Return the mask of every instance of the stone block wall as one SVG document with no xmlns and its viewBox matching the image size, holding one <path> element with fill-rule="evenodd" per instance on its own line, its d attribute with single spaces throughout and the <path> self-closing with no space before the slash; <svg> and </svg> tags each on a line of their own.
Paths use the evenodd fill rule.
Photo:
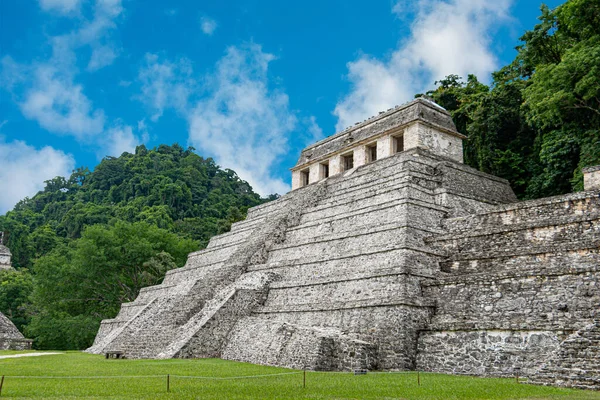
<svg viewBox="0 0 600 400">
<path fill-rule="evenodd" d="M 562 341 L 568 334 L 555 331 L 521 330 L 454 330 L 452 331 L 424 331 L 419 338 L 418 347 L 417 368 L 421 370 L 460 374 L 503 377 L 507 376 L 536 374 L 540 367 L 541 360 L 546 360 L 558 350 Z"/>
</svg>

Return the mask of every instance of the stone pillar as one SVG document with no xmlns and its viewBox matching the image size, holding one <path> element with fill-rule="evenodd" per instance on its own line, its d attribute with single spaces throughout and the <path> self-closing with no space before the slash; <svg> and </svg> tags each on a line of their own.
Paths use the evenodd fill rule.
<svg viewBox="0 0 600 400">
<path fill-rule="evenodd" d="M 315 183 L 319 181 L 320 179 L 320 164 L 318 163 L 314 163 L 309 166 L 309 184 Z"/>
<path fill-rule="evenodd" d="M 342 159 L 341 155 L 336 155 L 330 159 L 330 166 L 329 164 L 330 170 L 330 176 L 332 176 L 340 173 L 343 172 Z"/>
<path fill-rule="evenodd" d="M 378 139 L 377 144 L 377 158 L 378 160 L 392 155 L 392 136 L 388 135 Z"/>
<path fill-rule="evenodd" d="M 596 190 L 600 190 L 600 165 L 589 167 L 583 169 L 584 183 L 584 190 L 589 191 Z"/>
<path fill-rule="evenodd" d="M 354 149 L 354 155 L 353 164 L 354 168 L 364 165 L 367 163 L 366 156 L 367 158 L 366 150 L 366 146 L 362 145 Z"/>
<path fill-rule="evenodd" d="M 414 148 L 419 147 L 420 142 L 419 137 L 420 137 L 419 130 L 419 123 L 413 123 L 405 129 L 404 134 L 404 151 Z"/>
<path fill-rule="evenodd" d="M 301 182 L 301 177 L 300 179 L 301 174 L 300 170 L 294 170 L 296 171 L 292 171 L 292 190 L 294 190 L 300 188 Z"/>
</svg>

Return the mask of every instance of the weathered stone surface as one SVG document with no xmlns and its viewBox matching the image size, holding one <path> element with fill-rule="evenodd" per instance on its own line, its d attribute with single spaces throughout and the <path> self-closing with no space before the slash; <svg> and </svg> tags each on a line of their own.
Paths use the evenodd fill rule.
<svg viewBox="0 0 600 400">
<path fill-rule="evenodd" d="M 32 341 L 25 338 L 23 335 L 16 327 L 4 314 L 0 313 L 0 350 L 26 350 L 31 348 Z"/>
<path fill-rule="evenodd" d="M 598 328 L 600 297 L 600 192 L 592 191 L 519 203 L 505 180 L 475 171 L 447 152 L 451 145 L 437 146 L 433 129 L 459 139 L 447 113 L 422 99 L 383 114 L 303 150 L 299 166 L 358 143 L 376 140 L 385 156 L 290 192 L 276 201 L 249 210 L 247 219 L 232 226 L 231 232 L 213 238 L 206 249 L 191 254 L 185 267 L 169 272 L 161 285 L 143 289 L 135 301 L 124 305 L 115 319 L 103 321 L 91 351 L 123 350 L 129 358 L 215 357 L 271 365 L 322 370 L 380 369 L 387 370 L 421 370 L 472 375 L 509 376 L 517 372 L 534 382 L 599 389 Z M 390 144 L 395 129 L 416 129 L 417 145 L 396 154 L 384 153 L 378 143 Z"/>
<path fill-rule="evenodd" d="M 584 186 L 585 190 L 600 190 L 600 166 L 596 166 L 583 169 L 584 181 Z"/>
<path fill-rule="evenodd" d="M 11 260 L 12 255 L 9 249 L 0 242 L 0 270 L 8 270 L 12 269 Z"/>
<path fill-rule="evenodd" d="M 26 350 L 31 348 L 32 340 L 25 339 L 25 338 L 12 322 L 4 314 L 0 313 L 0 350 Z M 11 263 L 11 258 L 12 256 L 10 250 L 2 244 L 4 238 L 3 234 L 0 234 L 0 271 L 5 270 L 13 270 Z"/>
</svg>

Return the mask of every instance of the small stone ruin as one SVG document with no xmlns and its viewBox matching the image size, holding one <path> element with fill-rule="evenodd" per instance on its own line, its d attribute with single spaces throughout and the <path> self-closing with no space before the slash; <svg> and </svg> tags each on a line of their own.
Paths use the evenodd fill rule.
<svg viewBox="0 0 600 400">
<path fill-rule="evenodd" d="M 26 350 L 31 348 L 32 340 L 27 340 L 14 324 L 4 314 L 0 313 L 0 350 Z M 12 256 L 10 250 L 2 244 L 3 240 L 3 234 L 0 234 L 0 271 L 13 270 L 11 263 L 11 258 Z"/>
</svg>

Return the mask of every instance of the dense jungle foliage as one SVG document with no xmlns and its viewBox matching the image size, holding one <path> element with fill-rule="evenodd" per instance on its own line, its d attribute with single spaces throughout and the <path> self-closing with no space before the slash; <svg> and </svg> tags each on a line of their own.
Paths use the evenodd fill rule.
<svg viewBox="0 0 600 400">
<path fill-rule="evenodd" d="M 212 159 L 205 159 L 195 154 L 192 148 L 186 150 L 176 144 L 172 146 L 162 145 L 151 151 L 140 145 L 134 154 L 125 153 L 118 158 L 106 157 L 92 172 L 84 168 L 76 170 L 69 178 L 58 177 L 46 182 L 45 189 L 32 198 L 19 202 L 12 211 L 0 217 L 0 231 L 9 232 L 6 244 L 13 254 L 13 265 L 18 272 L 0 272 L 0 309 L 41 348 L 66 349 L 86 348 L 93 340 L 101 319 L 115 316 L 122 302 L 132 301 L 142 287 L 159 283 L 167 270 L 183 266 L 188 253 L 206 246 L 211 236 L 227 231 L 232 223 L 244 218 L 248 208 L 268 201 L 255 194 L 247 182 L 240 180 L 234 171 L 220 169 Z"/>
<path fill-rule="evenodd" d="M 140 145 L 134 154 L 106 158 L 92 171 L 78 168 L 68 179 L 59 177 L 47 182 L 44 190 L 32 198 L 24 200 L 5 216 L 0 216 L 0 231 L 10 231 L 7 244 L 14 254 L 13 262 L 18 272 L 0 272 L 0 309 L 41 348 L 80 349 L 91 344 L 101 319 L 114 317 L 121 303 L 133 300 L 141 287 L 160 282 L 166 271 L 184 264 L 187 253 L 205 246 L 211 236 L 228 230 L 232 222 L 242 219 L 248 208 L 268 200 L 262 199 L 231 170 L 222 170 L 210 159 L 205 159 L 177 145 L 163 145 L 151 151 Z M 553 10 L 543 7 L 540 23 L 522 36 L 515 61 L 494 73 L 490 87 L 481 83 L 471 74 L 464 83 L 456 74 L 446 77 L 428 95 L 451 112 L 458 129 L 469 137 L 465 144 L 465 159 L 468 164 L 485 172 L 508 179 L 518 196 L 523 199 L 544 197 L 582 189 L 582 167 L 600 164 L 600 0 L 570 0 Z"/>
<path fill-rule="evenodd" d="M 520 199 L 531 199 L 583 190 L 582 167 L 600 164 L 600 0 L 570 0 L 553 10 L 543 6 L 539 25 L 521 37 L 522 45 L 517 48 L 518 54 L 513 62 L 493 74 L 492 86 L 483 85 L 471 74 L 464 83 L 457 75 L 450 75 L 438 83 L 437 89 L 426 93 L 450 111 L 459 131 L 468 136 L 465 146 L 465 162 L 482 171 L 508 179 Z"/>
</svg>

